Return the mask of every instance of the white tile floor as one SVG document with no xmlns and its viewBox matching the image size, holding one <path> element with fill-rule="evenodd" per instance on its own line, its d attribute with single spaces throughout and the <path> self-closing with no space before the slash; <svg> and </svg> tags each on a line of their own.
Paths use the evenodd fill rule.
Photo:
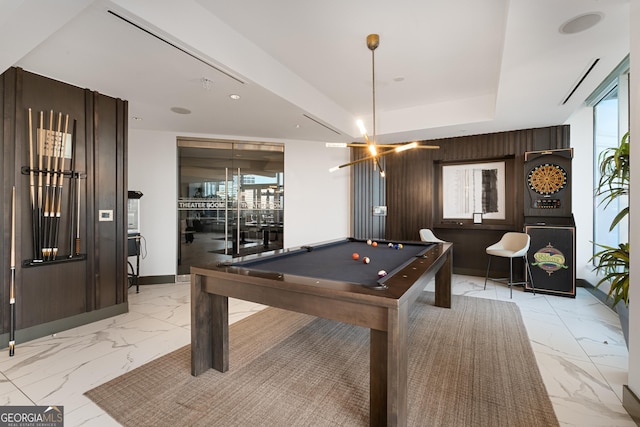
<svg viewBox="0 0 640 427">
<path fill-rule="evenodd" d="M 84 396 L 84 392 L 190 342 L 189 284 L 143 285 L 138 295 L 130 288 L 128 313 L 29 342 L 17 344 L 15 356 L 9 358 L 7 349 L 0 351 L 0 405 L 64 405 L 65 426 L 113 426 L 118 424 Z M 520 307 L 537 361 L 558 418 L 562 426 L 636 426 L 621 405 L 622 386 L 627 380 L 628 354 L 621 332 L 617 315 L 581 287 L 575 299 L 522 292 L 522 288 L 514 288 L 513 301 Z M 483 291 L 483 277 L 454 276 L 453 293 L 475 297 L 509 300 L 509 290 L 504 284 L 492 282 Z M 230 302 L 231 321 L 236 321 L 261 309 L 259 305 L 235 300 Z"/>
</svg>

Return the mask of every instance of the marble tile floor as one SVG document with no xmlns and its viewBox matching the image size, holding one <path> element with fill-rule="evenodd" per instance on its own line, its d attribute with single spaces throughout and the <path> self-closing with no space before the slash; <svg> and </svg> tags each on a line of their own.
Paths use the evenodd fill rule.
<svg viewBox="0 0 640 427">
<path fill-rule="evenodd" d="M 64 405 L 65 426 L 118 426 L 116 422 L 82 394 L 94 387 L 189 343 L 190 339 L 189 283 L 171 284 L 142 286 L 138 295 L 130 288 L 128 313 L 24 343 L 17 343 L 15 356 L 9 357 L 6 347 L 0 353 L 0 405 Z M 514 288 L 512 301 L 519 306 L 535 353 L 537 362 L 561 426 L 636 426 L 621 405 L 622 386 L 627 380 L 628 354 L 621 331 L 617 315 L 584 289 L 579 288 L 576 299 L 522 292 L 522 288 Z M 484 278 L 454 275 L 454 294 L 509 301 L 509 288 L 501 282 L 490 282 L 483 291 Z M 230 303 L 231 320 L 236 321 L 260 310 L 262 306 L 233 299 Z"/>
</svg>

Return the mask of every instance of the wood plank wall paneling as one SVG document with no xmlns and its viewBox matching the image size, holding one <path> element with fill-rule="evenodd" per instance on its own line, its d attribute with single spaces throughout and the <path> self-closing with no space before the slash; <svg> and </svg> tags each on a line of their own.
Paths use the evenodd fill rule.
<svg viewBox="0 0 640 427">
<path fill-rule="evenodd" d="M 116 291 L 116 304 L 127 302 L 128 296 L 128 286 L 127 257 L 119 254 L 128 254 L 128 227 L 127 223 L 128 209 L 128 176 L 127 172 L 128 146 L 128 102 L 117 98 L 116 103 L 116 151 L 121 154 L 116 156 L 116 170 L 122 172 L 116 174 L 116 214 L 122 212 L 124 216 L 122 221 L 116 221 L 116 240 L 115 244 L 116 270 L 116 280 L 114 284 Z M 122 286 L 123 282 L 126 286 Z"/>
<path fill-rule="evenodd" d="M 363 239 L 384 239 L 386 222 L 386 216 L 373 216 L 373 206 L 385 205 L 386 180 L 380 177 L 379 168 L 374 168 L 372 161 L 365 161 L 352 166 L 353 170 L 351 175 L 352 183 L 352 237 Z M 353 149 L 351 155 L 352 161 L 367 157 L 370 153 L 365 149 Z M 383 169 L 386 168 L 386 159 L 382 158 L 381 163 Z"/>
<path fill-rule="evenodd" d="M 7 193 L 10 201 L 11 187 L 16 184 L 16 303 L 17 331 L 82 315 L 95 310 L 124 303 L 127 299 L 126 252 L 126 155 L 127 103 L 86 89 L 82 89 L 16 68 L 11 68 L 1 75 L 0 95 L 2 100 L 3 130 L 0 140 L 4 186 L 0 198 L 0 206 L 3 212 L 1 228 L 2 244 L 0 250 L 3 272 L 0 299 L 6 302 L 9 289 L 9 269 L 10 211 L 7 207 Z M 28 108 L 32 108 L 33 128 L 38 125 L 40 111 L 45 112 L 45 127 L 48 127 L 49 112 L 69 114 L 69 129 L 73 129 L 73 166 L 68 161 L 64 169 L 82 172 L 80 229 L 81 253 L 87 254 L 87 259 L 35 266 L 23 266 L 22 262 L 33 258 L 29 175 L 22 174 L 21 168 L 29 165 Z M 70 222 L 72 180 L 68 178 L 64 181 L 61 217 L 59 235 L 59 258 L 65 258 L 73 250 L 72 241 L 75 225 Z M 109 223 L 107 232 L 97 236 L 94 228 L 88 225 L 97 223 L 97 209 L 102 206 L 113 210 L 113 222 Z M 9 323 L 8 310 L 2 310 L 0 334 L 8 333 Z"/>
<path fill-rule="evenodd" d="M 95 286 L 88 286 L 86 290 L 87 310 L 96 310 L 98 306 L 99 288 L 96 282 L 99 280 L 99 267 L 96 258 L 99 254 L 99 248 L 96 242 L 97 237 L 94 227 L 89 226 L 97 223 L 97 206 L 95 197 L 89 197 L 96 185 L 95 173 L 85 173 L 84 179 L 79 182 L 81 189 L 80 199 L 85 201 L 81 203 L 80 214 L 81 227 L 80 236 L 80 253 L 87 253 L 87 283 L 96 283 Z M 95 110 L 94 93 L 86 88 L 84 92 L 85 102 L 84 120 L 86 124 L 84 128 L 86 141 L 95 141 L 94 133 L 97 119 Z M 78 171 L 96 171 L 95 156 L 96 149 L 95 144 L 85 144 L 83 160 L 86 168 Z M 94 248 L 90 252 L 89 248 Z"/>
<path fill-rule="evenodd" d="M 126 281 L 126 271 L 125 258 L 121 256 L 126 250 L 126 231 L 123 221 L 116 220 L 118 213 L 125 213 L 127 195 L 125 174 L 122 174 L 124 161 L 122 153 L 127 153 L 124 135 L 126 131 L 126 109 L 122 100 L 107 97 L 96 94 L 94 100 L 96 121 L 94 127 L 95 144 L 93 161 L 95 169 L 92 194 L 98 211 L 103 210 L 112 211 L 113 221 L 95 221 L 95 261 L 98 273 L 96 287 L 96 309 L 108 307 L 124 301 L 124 289 L 120 284 Z"/>
<path fill-rule="evenodd" d="M 16 92 L 17 80 L 15 70 L 10 69 L 0 77 L 0 93 L 1 97 L 0 111 L 3 119 L 2 133 L 0 137 L 0 150 L 2 157 L 1 179 L 3 183 L 7 183 L 10 185 L 3 185 L 0 194 L 0 209 L 2 222 L 0 224 L 2 243 L 0 247 L 0 265 L 1 273 L 0 299 L 3 303 L 3 307 L 0 311 L 1 316 L 0 320 L 3 332 L 9 330 L 5 328 L 10 322 L 9 301 L 10 265 L 10 237 L 12 186 L 15 174 L 15 147 L 11 142 L 15 137 L 15 121 L 5 119 L 14 108 L 15 97 L 11 95 Z"/>
<path fill-rule="evenodd" d="M 104 126 L 103 123 L 111 124 L 116 122 L 114 100 L 107 100 L 95 94 L 94 99 L 96 122 L 94 128 L 95 143 L 94 160 L 94 186 L 92 190 L 99 218 L 94 224 L 96 237 L 95 258 L 98 269 L 96 288 L 97 293 L 96 308 L 101 308 L 115 304 L 116 259 L 111 252 L 116 250 L 115 241 L 117 237 L 116 232 L 115 221 L 103 221 L 100 217 L 100 211 L 110 211 L 115 214 L 116 190 L 116 176 L 117 172 L 115 167 L 117 155 L 115 128 L 111 126 Z"/>
<path fill-rule="evenodd" d="M 352 195 L 351 199 L 352 207 L 352 231 L 353 237 L 360 238 L 364 238 L 372 231 L 372 217 L 366 213 L 374 204 L 373 195 L 370 184 L 374 176 L 370 171 L 365 170 L 363 162 L 352 166 L 351 182 L 352 188 Z M 365 151 L 360 149 L 351 149 L 351 161 L 357 160 L 366 156 Z"/>
<path fill-rule="evenodd" d="M 354 237 L 365 237 L 367 229 L 365 225 L 371 221 L 371 203 L 387 205 L 388 213 L 384 227 L 385 232 L 380 237 L 389 240 L 419 240 L 418 231 L 422 228 L 432 228 L 438 236 L 455 244 L 454 271 L 467 274 L 485 275 L 486 265 L 485 248 L 499 239 L 505 231 L 524 229 L 524 153 L 530 151 L 570 148 L 570 132 L 568 124 L 550 127 L 423 141 L 424 144 L 441 146 L 439 150 L 417 149 L 385 156 L 386 168 L 385 193 L 377 199 L 371 199 L 371 187 L 367 183 L 374 178 L 374 172 L 368 162 L 353 169 L 352 178 Z M 434 223 L 435 214 L 440 208 L 435 187 L 435 162 L 448 162 L 504 158 L 508 156 L 514 157 L 513 175 L 515 180 L 513 200 L 507 200 L 514 212 L 515 222 L 508 230 L 492 230 L 473 225 L 457 228 L 448 228 Z M 497 270 L 508 271 L 508 264 L 497 263 Z M 364 155 L 356 153 L 354 158 Z"/>
</svg>

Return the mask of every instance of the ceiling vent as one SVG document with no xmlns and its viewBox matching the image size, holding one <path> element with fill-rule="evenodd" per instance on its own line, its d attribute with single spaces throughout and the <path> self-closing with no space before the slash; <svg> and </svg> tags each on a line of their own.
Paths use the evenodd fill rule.
<svg viewBox="0 0 640 427">
<path fill-rule="evenodd" d="M 585 71 L 562 102 L 562 105 L 565 105 L 573 95 L 586 78 L 594 68 L 598 62 L 599 62 L 600 58 L 595 58 L 592 62 L 586 69 Z"/>
<path fill-rule="evenodd" d="M 166 39 L 156 34 L 136 23 L 126 18 L 111 10 L 108 10 L 108 13 L 116 17 L 130 25 L 157 39 L 189 56 L 210 67 L 228 77 L 242 84 L 245 84 L 245 82 L 237 77 L 222 69 L 212 64 L 188 51 L 180 47 Z"/>
<path fill-rule="evenodd" d="M 317 124 L 318 124 L 331 131 L 338 135 L 341 135 L 341 133 L 334 129 L 328 126 L 316 119 L 306 114 L 303 114 L 304 117 L 312 121 Z"/>
</svg>

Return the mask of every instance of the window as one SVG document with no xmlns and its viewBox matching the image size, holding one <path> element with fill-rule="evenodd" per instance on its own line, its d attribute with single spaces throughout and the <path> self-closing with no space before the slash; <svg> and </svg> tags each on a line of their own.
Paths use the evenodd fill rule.
<svg viewBox="0 0 640 427">
<path fill-rule="evenodd" d="M 591 97 L 588 101 L 593 105 L 594 123 L 594 189 L 600 177 L 599 172 L 599 165 L 600 153 L 609 148 L 616 147 L 620 144 L 622 137 L 629 129 L 629 93 L 628 89 L 629 73 L 629 62 L 627 57 Z M 626 198 L 620 198 L 609 204 L 606 208 L 599 198 L 595 198 L 594 205 L 593 241 L 599 244 L 616 247 L 619 243 L 628 242 L 628 221 L 622 221 L 613 230 L 609 231 L 612 221 L 619 211 L 628 205 Z M 594 253 L 602 249 L 594 245 Z"/>
</svg>

